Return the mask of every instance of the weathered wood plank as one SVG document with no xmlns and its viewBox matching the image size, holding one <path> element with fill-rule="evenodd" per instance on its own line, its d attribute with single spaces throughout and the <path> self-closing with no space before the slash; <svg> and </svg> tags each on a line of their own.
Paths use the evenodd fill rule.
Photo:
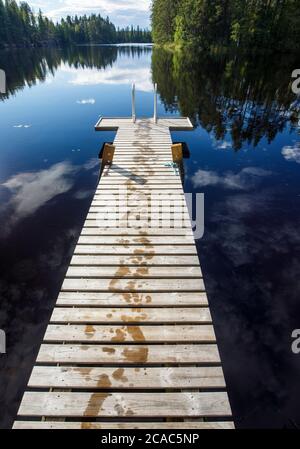
<svg viewBox="0 0 300 449">
<path fill-rule="evenodd" d="M 148 293 L 155 292 L 186 292 L 190 291 L 194 292 L 205 291 L 204 283 L 202 279 L 144 279 L 134 278 L 130 279 L 114 278 L 109 279 L 105 278 L 100 278 L 100 275 L 98 279 L 81 279 L 67 278 L 65 279 L 62 287 L 62 291 L 102 292 L 131 292 L 129 293 L 140 292 Z"/>
<path fill-rule="evenodd" d="M 220 358 L 218 349 L 216 344 L 194 344 L 190 345 L 184 344 L 140 345 L 109 345 L 51 344 L 42 344 L 37 359 L 37 363 L 49 364 L 80 365 L 114 365 L 118 366 L 127 365 L 162 365 L 160 364 L 177 365 L 206 364 L 215 365 L 220 363 Z"/>
<path fill-rule="evenodd" d="M 221 367 L 172 367 L 166 368 L 162 367 L 158 368 L 105 368 L 67 367 L 35 366 L 32 372 L 28 385 L 31 388 L 58 388 L 106 390 L 107 389 L 140 390 L 163 389 L 195 389 L 199 388 L 203 389 L 212 388 L 218 389 L 225 388 L 225 382 L 222 369 Z"/>
<path fill-rule="evenodd" d="M 151 257 L 157 255 L 197 255 L 196 250 L 194 245 L 181 246 L 177 248 L 169 245 L 165 245 L 146 247 L 142 245 L 138 246 L 134 245 L 123 246 L 95 245 L 77 245 L 74 252 L 75 255 L 129 255 L 144 256 L 147 260 L 147 256 Z"/>
<path fill-rule="evenodd" d="M 159 270 L 164 266 L 167 267 L 177 267 L 181 275 L 182 275 L 187 267 L 196 267 L 200 270 L 198 256 L 154 256 L 148 259 L 141 256 L 104 256 L 92 255 L 86 256 L 74 255 L 71 261 L 71 266 L 76 266 L 113 267 L 117 266 L 134 267 L 150 267 L 157 266 Z"/>
<path fill-rule="evenodd" d="M 48 325 L 44 339 L 45 342 L 90 342 L 102 344 L 103 343 L 163 343 L 207 343 L 216 341 L 213 326 L 204 324 L 202 325 L 171 325 L 155 326 L 145 325 L 134 326 L 130 325 L 126 326 L 100 325 Z"/>
<path fill-rule="evenodd" d="M 126 237 L 129 236 L 180 236 L 185 235 L 193 237 L 193 234 L 191 228 L 153 228 L 145 230 L 146 231 L 127 228 L 120 228 L 104 229 L 97 227 L 97 220 L 86 220 L 86 221 L 82 230 L 81 235 L 97 235 L 101 232 L 101 235 Z"/>
<path fill-rule="evenodd" d="M 60 430 L 58 429 L 81 430 L 79 429 L 88 430 L 102 430 L 131 429 L 169 429 L 184 430 L 186 429 L 191 430 L 195 429 L 204 430 L 208 430 L 212 429 L 219 430 L 233 430 L 234 426 L 233 422 L 227 421 L 222 422 L 218 421 L 204 422 L 198 422 L 194 421 L 190 422 L 161 422 L 151 423 L 149 422 L 145 423 L 139 422 L 141 423 L 113 423 L 107 422 L 103 423 L 95 422 L 77 422 L 33 421 L 16 421 L 13 428 L 17 430 L 29 429 Z"/>
<path fill-rule="evenodd" d="M 199 267 L 146 267 L 148 266 L 129 267 L 125 265 L 118 266 L 112 267 L 102 266 L 103 267 L 94 266 L 81 267 L 75 266 L 70 266 L 66 274 L 66 278 L 81 278 L 90 279 L 105 278 L 110 279 L 114 278 L 125 279 L 162 279 L 166 278 L 171 279 L 171 278 L 192 279 L 202 278 L 202 274 Z"/>
<path fill-rule="evenodd" d="M 182 323 L 207 324 L 212 322 L 210 312 L 208 308 L 189 309 L 187 308 L 161 309 L 127 308 L 129 309 L 108 309 L 104 308 L 100 309 L 90 308 L 55 308 L 50 319 L 50 323 L 73 323 L 114 324 L 119 324 L 123 323 L 130 324 L 141 323 L 145 324 L 154 323 Z"/>
<path fill-rule="evenodd" d="M 92 235 L 84 236 L 86 235 L 81 235 L 78 241 L 78 244 L 85 245 L 125 245 L 123 246 L 132 245 L 144 245 L 145 247 L 157 245 L 189 245 L 194 245 L 194 239 L 190 236 L 124 236 L 110 236 Z"/>
<path fill-rule="evenodd" d="M 172 365 L 187 365 L 200 364 L 204 365 L 211 364 L 218 365 L 220 362 L 220 357 L 217 345 L 213 344 L 202 344 L 182 345 L 178 344 L 172 345 L 168 344 L 158 345 L 109 345 L 51 344 L 42 344 L 37 359 L 37 363 L 46 363 L 70 365 L 85 365 L 89 364 L 98 365 L 118 366 L 127 365 L 149 365 L 153 366 L 165 364 Z"/>
<path fill-rule="evenodd" d="M 66 292 L 60 292 L 56 305 L 63 306 L 113 307 L 130 307 L 134 306 L 151 307 L 188 307 L 207 306 L 208 304 L 207 296 L 205 292 L 196 292 L 198 293 L 189 292 L 179 293 L 181 292 L 155 293 L 148 294 L 138 293 L 127 293 L 123 294 L 119 293 L 112 293 L 108 292 L 102 293 L 67 292 Z"/>
<path fill-rule="evenodd" d="M 38 416 L 61 417 L 100 417 L 104 418 L 123 417 L 176 417 L 180 418 L 185 417 L 222 417 L 231 416 L 230 406 L 228 401 L 227 394 L 222 392 L 200 393 L 123 393 L 69 393 L 61 392 L 57 393 L 25 392 L 19 411 L 19 416 Z"/>
<path fill-rule="evenodd" d="M 168 205 L 164 205 L 155 207 L 152 204 L 148 205 L 125 205 L 123 206 L 118 204 L 114 205 L 115 204 L 101 206 L 92 204 L 90 208 L 89 213 L 105 214 L 110 216 L 116 214 L 120 215 L 131 214 L 137 214 L 143 217 L 161 218 L 173 217 L 188 220 L 190 217 L 187 212 L 186 205 L 184 204 L 176 206 Z"/>
</svg>

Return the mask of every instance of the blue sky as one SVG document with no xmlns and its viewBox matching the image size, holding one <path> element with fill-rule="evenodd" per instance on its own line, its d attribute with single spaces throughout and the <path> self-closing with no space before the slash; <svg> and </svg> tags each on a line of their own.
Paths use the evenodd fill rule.
<svg viewBox="0 0 300 449">
<path fill-rule="evenodd" d="M 40 9 L 48 16 L 55 20 L 59 19 L 68 15 L 80 15 L 94 13 L 94 12 L 99 13 L 104 16 L 108 15 L 113 22 L 118 26 L 135 25 L 139 25 L 143 27 L 149 27 L 150 9 L 151 0 L 27 0 L 30 5 L 37 11 Z"/>
</svg>

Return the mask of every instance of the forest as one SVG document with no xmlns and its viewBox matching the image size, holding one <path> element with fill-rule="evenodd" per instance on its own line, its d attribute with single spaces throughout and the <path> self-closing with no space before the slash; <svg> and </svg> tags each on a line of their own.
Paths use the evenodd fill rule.
<svg viewBox="0 0 300 449">
<path fill-rule="evenodd" d="M 154 42 L 158 44 L 189 45 L 203 49 L 209 49 L 217 47 L 260 48 L 268 48 L 278 51 L 292 51 L 300 48 L 300 0 L 152 0 L 152 33 Z"/>
<path fill-rule="evenodd" d="M 133 42 L 137 43 L 146 42 L 151 42 L 151 31 L 142 29 L 130 27 L 122 29 L 117 29 L 113 23 L 108 18 L 104 18 L 99 14 L 85 15 L 81 17 L 76 16 L 72 17 L 69 16 L 57 23 L 44 16 L 40 10 L 36 15 L 27 2 L 22 2 L 19 4 L 14 0 L 0 0 L 0 48 L 13 47 L 25 47 L 50 46 L 73 44 L 85 44 L 122 43 Z"/>
</svg>

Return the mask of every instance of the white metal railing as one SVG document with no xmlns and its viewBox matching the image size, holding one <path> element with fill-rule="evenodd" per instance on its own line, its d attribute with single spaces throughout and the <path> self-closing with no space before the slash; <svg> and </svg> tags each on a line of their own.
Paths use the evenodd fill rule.
<svg viewBox="0 0 300 449">
<path fill-rule="evenodd" d="M 136 103 L 135 105 L 136 99 L 136 90 L 135 83 L 133 83 L 132 86 L 132 120 L 134 124 L 136 121 Z M 155 82 L 154 89 L 154 114 L 153 119 L 156 124 L 158 120 L 157 95 L 157 85 Z"/>
</svg>

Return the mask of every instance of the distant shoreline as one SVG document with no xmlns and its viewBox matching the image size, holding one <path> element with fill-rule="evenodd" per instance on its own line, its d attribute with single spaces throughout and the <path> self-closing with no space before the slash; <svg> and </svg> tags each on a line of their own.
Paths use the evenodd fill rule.
<svg viewBox="0 0 300 449">
<path fill-rule="evenodd" d="M 68 47 L 72 46 L 75 47 L 129 47 L 127 46 L 136 47 L 145 47 L 143 46 L 153 47 L 155 44 L 147 42 L 143 43 L 138 43 L 132 42 L 130 43 L 103 43 L 99 44 L 95 43 L 81 44 L 68 44 L 64 45 L 57 43 L 52 43 L 37 45 L 19 45 L 15 44 L 9 45 L 4 44 L 3 47 L 0 47 L 0 51 L 14 50 L 29 49 L 49 49 L 51 48 L 56 49 Z"/>
</svg>

